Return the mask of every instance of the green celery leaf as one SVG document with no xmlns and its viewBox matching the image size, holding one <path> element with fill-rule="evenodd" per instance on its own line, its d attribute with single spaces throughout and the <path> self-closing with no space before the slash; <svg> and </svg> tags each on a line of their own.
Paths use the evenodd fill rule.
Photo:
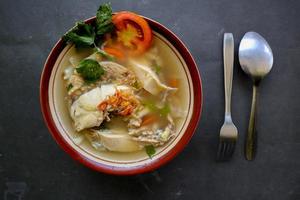
<svg viewBox="0 0 300 200">
<path fill-rule="evenodd" d="M 167 117 L 167 116 L 170 112 L 171 111 L 170 107 L 167 103 L 164 105 L 165 106 L 160 109 L 160 114 L 165 117 Z"/>
<path fill-rule="evenodd" d="M 74 43 L 76 47 L 88 47 L 94 44 L 95 36 L 94 28 L 90 24 L 86 24 L 83 22 L 77 22 L 75 27 L 68 32 L 63 36 L 63 40 L 68 43 Z"/>
<path fill-rule="evenodd" d="M 158 109 L 156 105 L 155 106 L 155 102 L 148 100 L 149 101 L 142 102 L 144 106 L 148 108 L 149 110 L 154 112 L 158 111 Z"/>
<path fill-rule="evenodd" d="M 100 6 L 97 11 L 96 18 L 96 34 L 99 35 L 103 35 L 110 32 L 114 29 L 114 25 L 112 22 L 112 9 L 110 3 L 106 3 L 101 5 Z"/>
<path fill-rule="evenodd" d="M 76 70 L 84 79 L 87 83 L 91 83 L 97 81 L 104 73 L 105 72 L 103 68 L 97 61 L 90 59 L 85 59 L 80 62 L 78 68 L 77 66 Z"/>
<path fill-rule="evenodd" d="M 163 68 L 159 65 L 158 65 L 156 60 L 153 60 L 152 63 L 152 67 L 156 74 L 159 74 L 162 69 Z"/>
<path fill-rule="evenodd" d="M 156 152 L 155 147 L 152 145 L 149 145 L 145 146 L 145 149 L 147 154 L 151 159 L 153 156 Z"/>
</svg>

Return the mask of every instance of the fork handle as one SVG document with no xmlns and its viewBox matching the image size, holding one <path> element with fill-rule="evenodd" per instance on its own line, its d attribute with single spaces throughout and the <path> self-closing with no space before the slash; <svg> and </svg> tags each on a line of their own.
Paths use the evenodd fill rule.
<svg viewBox="0 0 300 200">
<path fill-rule="evenodd" d="M 225 103 L 225 114 L 226 116 L 231 115 L 231 99 L 232 87 L 233 73 L 234 53 L 234 43 L 233 34 L 231 33 L 225 33 L 224 36 L 223 45 L 223 49 L 224 69 L 224 75 Z"/>
<path fill-rule="evenodd" d="M 257 139 L 256 120 L 256 101 L 258 93 L 257 91 L 258 89 L 258 84 L 255 84 L 254 82 L 253 86 L 252 103 L 248 129 L 247 135 L 245 143 L 245 156 L 246 160 L 252 160 L 255 158 L 257 145 Z"/>
</svg>

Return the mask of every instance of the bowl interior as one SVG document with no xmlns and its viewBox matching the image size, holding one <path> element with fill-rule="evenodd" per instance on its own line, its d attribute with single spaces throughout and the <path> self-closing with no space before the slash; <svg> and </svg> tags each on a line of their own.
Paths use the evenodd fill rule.
<svg viewBox="0 0 300 200">
<path fill-rule="evenodd" d="M 176 145 L 184 135 L 192 116 L 194 103 L 194 93 L 192 81 L 188 66 L 180 54 L 170 42 L 157 32 L 154 32 L 154 43 L 157 45 L 159 52 L 168 65 L 168 70 L 171 74 L 175 72 L 182 75 L 181 77 L 178 95 L 182 97 L 182 107 L 186 112 L 186 116 L 183 116 L 176 124 L 176 137 L 174 138 L 165 145 L 157 149 L 156 155 L 151 160 L 144 151 L 140 151 L 132 153 L 117 153 L 105 151 L 101 152 L 96 150 L 84 139 L 82 141 L 82 136 L 74 130 L 65 99 L 66 91 L 62 77 L 63 71 L 66 67 L 70 66 L 69 59 L 75 53 L 83 58 L 89 55 L 92 52 L 83 51 L 79 51 L 75 49 L 74 45 L 67 45 L 60 54 L 54 65 L 50 78 L 48 91 L 50 110 L 54 123 L 60 134 L 70 147 L 81 155 L 97 163 L 101 163 L 106 165 L 118 167 L 124 167 L 144 165 L 160 158 Z"/>
</svg>

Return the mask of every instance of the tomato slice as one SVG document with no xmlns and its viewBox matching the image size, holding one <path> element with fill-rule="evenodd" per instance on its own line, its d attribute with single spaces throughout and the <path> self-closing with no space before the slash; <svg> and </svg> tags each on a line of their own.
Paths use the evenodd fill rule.
<svg viewBox="0 0 300 200">
<path fill-rule="evenodd" d="M 140 55 L 146 51 L 151 46 L 152 40 L 152 31 L 147 21 L 140 16 L 134 13 L 126 11 L 123 11 L 118 13 L 113 16 L 112 20 L 116 28 L 117 40 L 117 42 L 121 43 L 128 52 L 132 55 Z"/>
</svg>

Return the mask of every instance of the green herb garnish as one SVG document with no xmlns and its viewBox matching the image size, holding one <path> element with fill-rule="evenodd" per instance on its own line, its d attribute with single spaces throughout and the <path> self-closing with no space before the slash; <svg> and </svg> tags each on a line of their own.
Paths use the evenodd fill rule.
<svg viewBox="0 0 300 200">
<path fill-rule="evenodd" d="M 95 36 L 94 27 L 93 29 L 92 25 L 86 24 L 83 22 L 77 22 L 75 27 L 68 32 L 63 36 L 63 40 L 68 43 L 74 43 L 76 47 L 88 47 L 94 44 Z"/>
<path fill-rule="evenodd" d="M 112 9 L 110 4 L 108 3 L 104 3 L 106 4 L 101 5 L 97 11 L 96 18 L 96 23 L 88 24 L 87 24 L 83 22 L 77 22 L 74 28 L 69 31 L 62 37 L 65 42 L 75 44 L 76 48 L 81 47 L 90 47 L 94 46 L 96 47 L 99 42 L 103 39 L 103 35 L 107 33 L 112 32 L 114 28 L 114 26 L 112 22 Z"/>
<path fill-rule="evenodd" d="M 103 34 L 111 32 L 114 28 L 114 26 L 112 22 L 112 9 L 110 3 L 106 3 L 101 5 L 100 6 L 97 11 L 96 18 L 96 34 L 99 35 L 103 35 Z"/>
<path fill-rule="evenodd" d="M 156 152 L 155 147 L 152 145 L 149 145 L 145 146 L 145 148 L 146 152 L 149 157 L 150 158 L 154 157 L 153 156 Z"/>
<path fill-rule="evenodd" d="M 91 83 L 96 81 L 104 74 L 104 70 L 100 64 L 96 61 L 91 59 L 85 59 L 80 62 L 78 68 L 77 66 L 76 70 L 84 79 L 87 83 Z"/>
<path fill-rule="evenodd" d="M 66 88 L 68 92 L 69 91 L 73 88 L 73 87 L 74 86 L 70 83 L 71 84 L 68 84 Z"/>
</svg>

